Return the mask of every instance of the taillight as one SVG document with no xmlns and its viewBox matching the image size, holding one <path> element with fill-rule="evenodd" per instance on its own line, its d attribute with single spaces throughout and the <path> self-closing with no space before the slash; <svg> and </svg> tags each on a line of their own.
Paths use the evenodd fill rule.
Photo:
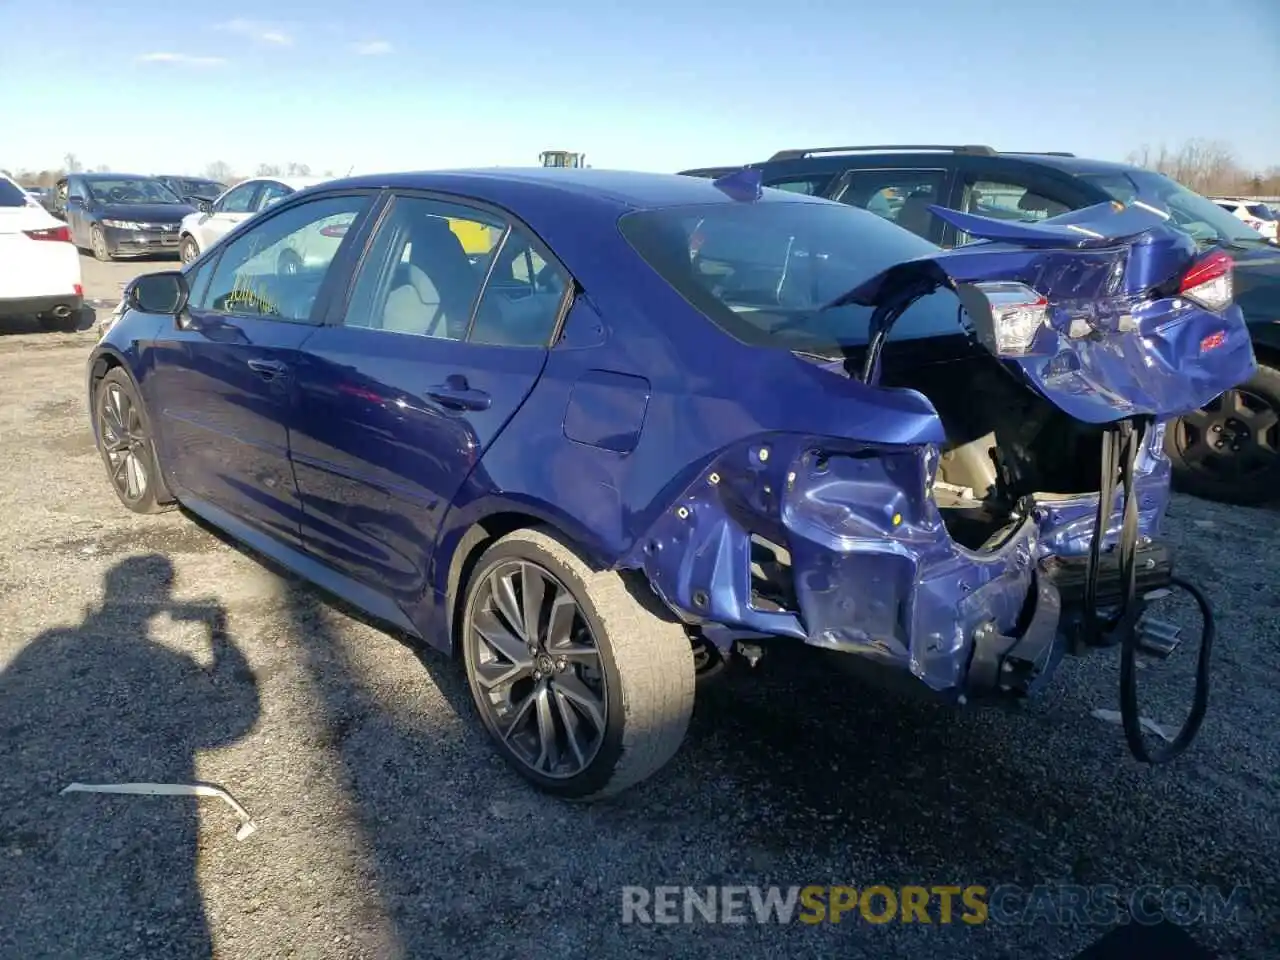
<svg viewBox="0 0 1280 960">
<path fill-rule="evenodd" d="M 66 225 L 44 229 L 23 231 L 25 235 L 34 240 L 45 241 L 71 242 L 69 229 Z"/>
<path fill-rule="evenodd" d="M 333 224 L 322 227 L 319 231 L 322 236 L 333 238 L 340 238 L 344 237 L 349 228 L 349 224 Z"/>
<path fill-rule="evenodd" d="M 985 345 L 1001 356 L 1023 356 L 1030 352 L 1039 330 L 1047 324 L 1049 307 L 1047 299 L 1028 286 L 1014 282 L 980 282 L 974 285 L 986 298 L 990 306 L 992 319 L 991 342 Z"/>
<path fill-rule="evenodd" d="M 1192 264 L 1180 280 L 1178 291 L 1180 295 L 1209 310 L 1219 312 L 1231 305 L 1233 298 L 1233 259 L 1223 251 L 1216 250 Z"/>
</svg>

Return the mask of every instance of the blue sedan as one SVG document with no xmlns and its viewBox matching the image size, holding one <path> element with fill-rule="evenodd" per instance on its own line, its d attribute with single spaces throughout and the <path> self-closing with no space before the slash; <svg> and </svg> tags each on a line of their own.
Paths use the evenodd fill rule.
<svg viewBox="0 0 1280 960">
<path fill-rule="evenodd" d="M 399 174 L 347 179 L 301 191 L 237 228 L 180 271 L 140 276 L 88 362 L 95 437 L 114 490 L 127 509 L 148 514 L 178 504 L 313 583 L 462 661 L 480 718 L 505 758 L 540 789 L 576 800 L 613 794 L 653 774 L 676 753 L 690 718 L 698 673 L 781 646 L 825 651 L 853 669 L 887 667 L 943 698 L 1024 696 L 1045 681 L 1073 636 L 1096 629 L 1102 597 L 1135 599 L 1132 566 L 1144 591 L 1165 585 L 1172 574 L 1157 537 L 1170 481 L 1161 424 L 1248 377 L 1255 361 L 1230 285 L 1231 265 L 1140 210 L 1097 209 L 1032 226 L 939 211 L 985 242 L 947 252 L 879 217 L 841 204 L 762 188 L 746 174 L 710 180 L 580 168 Z M 1120 476 L 1133 509 L 1117 564 L 1098 559 L 1098 509 Z M 317 229 L 333 239 L 322 256 L 284 271 L 280 254 Z"/>
</svg>

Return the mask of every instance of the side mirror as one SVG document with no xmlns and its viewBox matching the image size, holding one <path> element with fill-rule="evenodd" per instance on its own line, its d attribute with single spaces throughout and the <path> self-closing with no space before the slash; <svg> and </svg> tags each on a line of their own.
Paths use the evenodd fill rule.
<svg viewBox="0 0 1280 960">
<path fill-rule="evenodd" d="M 128 295 L 129 307 L 144 313 L 162 315 L 178 315 L 187 307 L 190 291 L 185 277 L 180 271 L 165 272 L 141 275 L 134 280 Z"/>
</svg>

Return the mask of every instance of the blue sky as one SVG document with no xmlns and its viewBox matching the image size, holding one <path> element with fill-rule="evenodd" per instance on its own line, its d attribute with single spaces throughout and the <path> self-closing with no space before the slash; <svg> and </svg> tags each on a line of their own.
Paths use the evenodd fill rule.
<svg viewBox="0 0 1280 960">
<path fill-rule="evenodd" d="M 903 0 L 894 4 L 835 0 L 660 0 L 622 5 L 565 0 L 420 3 L 409 0 L 264 0 L 246 5 L 0 0 L 0 167 L 54 167 L 71 151 L 84 163 L 140 172 L 197 172 L 216 159 L 245 174 L 261 163 L 299 162 L 341 173 L 472 165 L 528 165 L 546 148 L 584 151 L 593 166 L 662 170 L 761 159 L 779 148 L 849 143 L 976 142 L 1011 150 L 1057 149 L 1117 160 L 1134 148 L 1198 137 L 1228 141 L 1249 166 L 1280 164 L 1280 0 Z"/>
</svg>

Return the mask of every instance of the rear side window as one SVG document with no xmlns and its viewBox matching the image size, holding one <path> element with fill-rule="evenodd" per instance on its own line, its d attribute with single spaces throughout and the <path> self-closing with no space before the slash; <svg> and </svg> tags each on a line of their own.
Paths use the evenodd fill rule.
<svg viewBox="0 0 1280 960">
<path fill-rule="evenodd" d="M 941 204 L 946 172 L 941 170 L 880 169 L 876 170 L 852 170 L 846 175 L 845 184 L 837 199 L 843 203 L 862 208 L 927 239 L 935 228 L 935 217 L 928 208 L 934 204 Z"/>
<path fill-rule="evenodd" d="M 756 346 L 810 350 L 838 356 L 841 347 L 866 344 L 871 310 L 857 305 L 823 309 L 834 299 L 896 263 L 938 252 L 938 247 L 880 217 L 839 204 L 821 202 L 781 201 L 750 204 L 713 204 L 656 209 L 628 214 L 619 221 L 620 230 L 642 259 L 709 320 L 740 341 Z M 921 301 L 895 325 L 894 340 L 959 332 L 954 296 L 943 310 L 936 296 Z"/>
<path fill-rule="evenodd" d="M 1246 205 L 1246 210 L 1253 216 L 1258 219 L 1270 221 L 1276 219 L 1271 212 L 1263 203 Z"/>
<path fill-rule="evenodd" d="M 804 176 L 773 180 L 763 184 L 768 187 L 785 191 L 807 195 L 822 195 L 827 186 L 832 178 L 831 174 Z"/>
<path fill-rule="evenodd" d="M 0 207 L 23 207 L 27 205 L 29 199 L 26 193 L 11 181 L 6 178 L 0 177 Z"/>
</svg>

